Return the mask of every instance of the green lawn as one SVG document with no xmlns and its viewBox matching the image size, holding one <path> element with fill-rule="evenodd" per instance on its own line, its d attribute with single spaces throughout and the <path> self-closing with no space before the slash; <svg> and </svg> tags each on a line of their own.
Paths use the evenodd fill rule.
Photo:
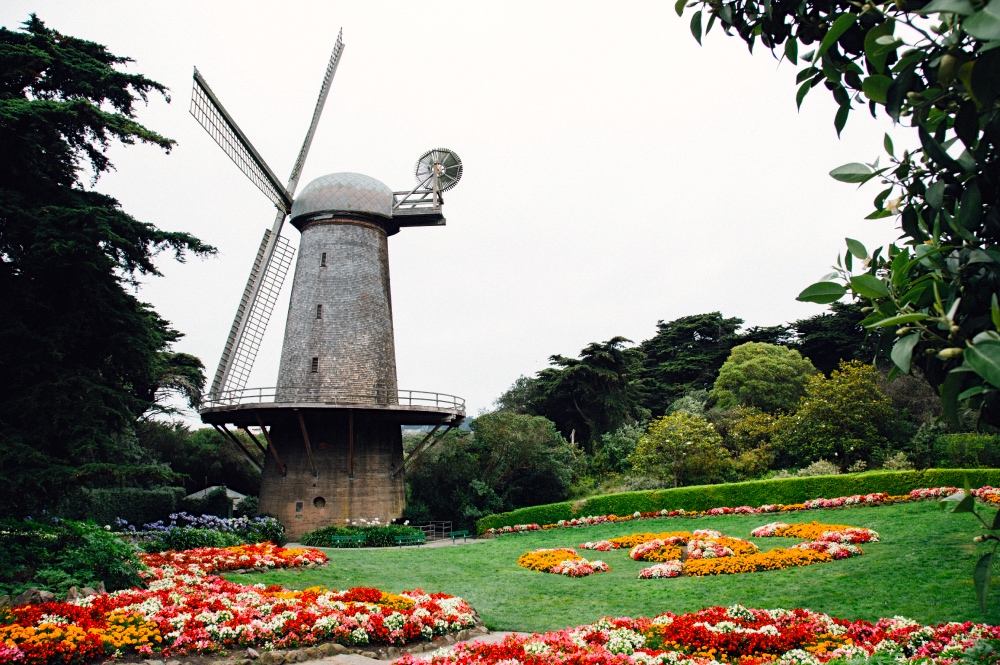
<svg viewBox="0 0 1000 665">
<path fill-rule="evenodd" d="M 362 585 L 393 592 L 416 588 L 463 596 L 476 608 L 489 628 L 498 630 L 545 631 L 592 622 L 603 616 L 652 616 L 663 611 L 684 612 L 708 606 L 739 603 L 760 608 L 805 607 L 847 619 L 869 619 L 903 614 L 923 623 L 985 619 L 976 606 L 971 576 L 978 546 L 971 541 L 977 524 L 971 516 L 943 514 L 933 501 L 882 507 L 802 512 L 782 516 L 789 523 L 817 521 L 872 528 L 881 533 L 882 543 L 863 545 L 865 556 L 812 566 L 759 573 L 711 577 L 639 580 L 636 573 L 648 564 L 630 561 L 625 550 L 602 553 L 580 551 L 587 558 L 601 558 L 611 565 L 613 571 L 577 579 L 530 571 L 515 565 L 519 554 L 538 547 L 570 546 L 641 531 L 669 531 L 711 528 L 733 536 L 748 538 L 751 530 L 778 518 L 772 515 L 653 520 L 505 536 L 486 543 L 454 547 L 371 550 L 327 550 L 331 564 L 323 569 L 284 571 L 228 577 L 241 582 L 275 584 L 297 589 L 319 584 L 337 590 Z M 768 538 L 755 541 L 762 550 L 794 544 L 796 539 Z M 995 592 L 986 621 L 1000 623 L 1000 601 Z"/>
</svg>

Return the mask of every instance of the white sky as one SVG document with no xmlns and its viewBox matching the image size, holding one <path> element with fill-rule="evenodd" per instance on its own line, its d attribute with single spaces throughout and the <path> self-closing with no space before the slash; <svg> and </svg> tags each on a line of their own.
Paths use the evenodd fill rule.
<svg viewBox="0 0 1000 665">
<path fill-rule="evenodd" d="M 840 141 L 833 130 L 834 104 L 826 88 L 815 89 L 797 114 L 793 65 L 777 63 L 763 48 L 751 57 L 742 41 L 714 30 L 700 48 L 669 2 L 342 2 L 143 2 L 7 0 L 0 5 L 0 24 L 14 29 L 34 10 L 52 29 L 102 43 L 137 62 L 129 68 L 171 87 L 172 104 L 155 97 L 139 111 L 139 121 L 179 142 L 170 156 L 145 145 L 111 150 L 118 171 L 99 180 L 98 189 L 118 198 L 127 212 L 164 229 L 188 231 L 220 249 L 218 257 L 178 264 L 165 255 L 158 263 L 166 276 L 148 281 L 139 294 L 186 336 L 175 349 L 200 356 L 212 376 L 261 236 L 275 210 L 187 112 L 194 65 L 283 181 L 300 146 L 336 33 L 343 26 L 346 48 L 299 187 L 325 173 L 357 170 L 400 190 L 412 188 L 414 160 L 427 149 L 446 146 L 461 155 L 465 170 L 461 183 L 446 196 L 447 227 L 406 229 L 389 239 L 399 387 L 463 395 L 473 416 L 520 376 L 543 369 L 550 354 L 576 355 L 585 344 L 621 334 L 637 342 L 654 335 L 656 321 L 717 310 L 753 325 L 774 325 L 819 313 L 826 308 L 794 301 L 799 291 L 826 274 L 848 235 L 873 247 L 897 237 L 892 220 L 863 221 L 879 188 L 874 182 L 859 191 L 826 175 L 836 165 L 878 157 L 887 122 L 872 120 L 863 107 L 854 113 Z M 288 277 L 249 385 L 275 384 L 290 285 Z M 907 130 L 891 130 L 898 150 L 914 143 Z M 287 226 L 285 233 L 297 246 L 298 232 Z"/>
</svg>

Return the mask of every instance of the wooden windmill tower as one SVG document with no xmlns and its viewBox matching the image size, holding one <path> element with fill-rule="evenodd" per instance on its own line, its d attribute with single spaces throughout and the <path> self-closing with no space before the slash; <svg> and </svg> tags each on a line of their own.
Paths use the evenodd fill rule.
<svg viewBox="0 0 1000 665">
<path fill-rule="evenodd" d="M 455 153 L 445 149 L 428 150 L 416 163 L 417 186 L 408 191 L 394 191 L 376 179 L 355 172 L 332 173 L 310 182 L 296 198 L 295 190 L 344 47 L 338 35 L 306 137 L 286 186 L 282 185 L 209 88 L 203 77 L 195 69 L 191 113 L 257 187 L 269 197 L 278 210 L 273 226 L 265 231 L 208 395 L 200 412 L 202 418 L 253 458 L 229 427 L 239 428 L 265 453 L 259 511 L 276 515 L 292 539 L 316 527 L 360 519 L 389 521 L 400 516 L 405 505 L 405 470 L 448 431 L 464 419 L 464 400 L 450 395 L 397 389 L 388 262 L 388 237 L 405 227 L 445 225 L 442 195 L 460 180 L 463 165 Z M 301 234 L 276 388 L 246 388 L 246 384 L 295 250 L 281 233 L 287 218 Z M 428 425 L 434 428 L 405 460 L 402 447 L 400 425 Z"/>
</svg>

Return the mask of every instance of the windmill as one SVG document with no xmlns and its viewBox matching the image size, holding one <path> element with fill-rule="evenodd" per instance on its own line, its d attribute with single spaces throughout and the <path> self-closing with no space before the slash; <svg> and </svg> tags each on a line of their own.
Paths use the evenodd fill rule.
<svg viewBox="0 0 1000 665">
<path fill-rule="evenodd" d="M 343 520 L 398 518 L 405 505 L 404 472 L 464 417 L 464 399 L 439 393 L 397 390 L 386 238 L 409 226 L 444 226 L 443 193 L 453 188 L 462 176 L 463 164 L 454 152 L 441 148 L 429 150 L 418 158 L 414 173 L 417 184 L 410 190 L 394 191 L 373 177 L 351 172 L 332 173 L 313 180 L 296 196 L 298 182 L 344 48 L 341 32 L 334 45 L 308 131 L 286 185 L 282 185 L 195 68 L 191 113 L 240 169 L 277 207 L 276 219 L 263 236 L 201 414 L 202 420 L 212 425 L 258 464 L 243 443 L 248 440 L 265 455 L 259 510 L 277 515 L 291 537 L 317 527 Z M 281 233 L 287 218 L 301 234 L 276 388 L 245 387 L 278 296 L 296 252 Z M 404 460 L 400 425 L 428 425 L 431 431 Z M 236 437 L 230 426 L 243 430 L 247 438 Z"/>
</svg>

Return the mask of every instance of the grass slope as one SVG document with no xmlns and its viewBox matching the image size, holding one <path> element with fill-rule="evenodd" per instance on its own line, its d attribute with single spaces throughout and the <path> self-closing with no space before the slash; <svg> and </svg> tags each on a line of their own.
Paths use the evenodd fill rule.
<svg viewBox="0 0 1000 665">
<path fill-rule="evenodd" d="M 928 624 L 967 620 L 1000 622 L 1000 604 L 994 594 L 991 612 L 984 618 L 976 605 L 971 576 L 978 548 L 971 540 L 977 528 L 972 516 L 943 514 L 932 501 L 883 507 L 809 511 L 782 516 L 787 523 L 818 522 L 873 528 L 881 534 L 882 543 L 862 545 L 866 555 L 846 560 L 778 571 L 714 577 L 638 580 L 637 573 L 648 564 L 631 561 L 624 550 L 603 553 L 580 551 L 587 558 L 602 558 L 612 566 L 611 572 L 576 579 L 531 571 L 516 566 L 517 556 L 538 547 L 570 546 L 636 532 L 717 529 L 727 535 L 748 538 L 751 530 L 778 518 L 770 515 L 653 520 L 505 536 L 486 543 L 452 547 L 373 550 L 327 550 L 331 564 L 325 568 L 228 577 L 247 583 L 279 584 L 296 590 L 319 584 L 338 590 L 360 585 L 396 592 L 417 587 L 465 597 L 478 611 L 491 630 L 546 631 L 593 622 L 603 616 L 651 616 L 666 611 L 681 612 L 738 602 L 755 608 L 805 607 L 843 618 L 872 620 L 900 614 Z M 762 550 L 793 545 L 798 539 L 767 538 L 754 540 Z"/>
</svg>

